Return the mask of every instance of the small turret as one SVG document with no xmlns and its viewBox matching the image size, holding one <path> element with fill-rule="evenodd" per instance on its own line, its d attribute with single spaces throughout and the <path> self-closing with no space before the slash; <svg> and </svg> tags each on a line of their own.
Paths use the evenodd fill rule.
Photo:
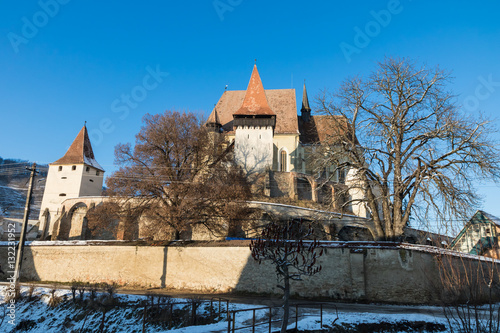
<svg viewBox="0 0 500 333">
<path fill-rule="evenodd" d="M 222 125 L 220 122 L 216 108 L 214 106 L 214 108 L 209 117 L 205 125 L 208 129 L 209 132 L 220 133 L 221 133 Z"/>
</svg>

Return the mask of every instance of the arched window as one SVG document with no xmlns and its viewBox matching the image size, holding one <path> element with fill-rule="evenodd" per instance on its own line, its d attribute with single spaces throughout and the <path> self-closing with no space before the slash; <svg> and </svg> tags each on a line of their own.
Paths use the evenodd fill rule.
<svg viewBox="0 0 500 333">
<path fill-rule="evenodd" d="M 280 155 L 280 171 L 284 172 L 288 171 L 287 160 L 287 154 L 286 150 L 281 150 Z"/>
</svg>

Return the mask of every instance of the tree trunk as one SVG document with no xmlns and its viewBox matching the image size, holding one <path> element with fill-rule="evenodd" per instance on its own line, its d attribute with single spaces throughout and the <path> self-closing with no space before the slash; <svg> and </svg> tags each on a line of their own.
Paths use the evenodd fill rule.
<svg viewBox="0 0 500 333">
<path fill-rule="evenodd" d="M 284 312 L 283 316 L 281 329 L 281 333 L 286 333 L 287 328 L 288 324 L 289 314 L 289 310 L 290 288 L 290 283 L 288 274 L 288 266 L 283 267 L 284 277 L 284 287 L 283 306 Z"/>
</svg>

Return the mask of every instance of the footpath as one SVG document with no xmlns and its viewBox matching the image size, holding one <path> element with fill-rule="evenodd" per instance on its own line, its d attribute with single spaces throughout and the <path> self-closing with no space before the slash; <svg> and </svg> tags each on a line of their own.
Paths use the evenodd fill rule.
<svg viewBox="0 0 500 333">
<path fill-rule="evenodd" d="M 327 303 L 329 308 L 334 307 L 339 312 L 355 313 L 400 314 L 420 314 L 433 316 L 439 318 L 445 318 L 442 306 L 420 305 L 385 304 L 375 303 L 351 303 L 332 301 L 326 298 L 322 299 L 315 299 L 297 298 L 291 297 L 291 305 L 300 304 L 323 304 Z M 186 298 L 184 299 L 197 298 L 207 300 L 214 298 L 219 298 L 226 299 L 233 303 L 261 306 L 278 307 L 283 303 L 280 295 L 262 295 L 231 293 L 213 293 L 209 294 L 188 290 L 178 290 L 158 288 L 118 288 L 116 292 L 120 294 L 139 295 L 157 295 L 168 296 L 174 298 Z M 53 288 L 55 284 L 31 282 L 24 282 L 20 285 L 25 286 L 34 285 L 38 287 L 49 288 Z M 70 289 L 70 283 L 66 284 L 57 284 L 57 289 Z M 7 285 L 8 283 L 0 281 L 0 285 Z"/>
</svg>

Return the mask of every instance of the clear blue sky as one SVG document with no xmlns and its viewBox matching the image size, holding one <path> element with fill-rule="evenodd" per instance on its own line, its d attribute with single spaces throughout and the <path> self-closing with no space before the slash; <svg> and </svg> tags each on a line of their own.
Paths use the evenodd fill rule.
<svg viewBox="0 0 500 333">
<path fill-rule="evenodd" d="M 347 76 L 368 74 L 385 55 L 410 57 L 432 66 L 439 65 L 454 72 L 455 82 L 450 88 L 457 94 L 460 102 L 468 102 L 467 111 L 495 118 L 500 104 L 500 3 L 493 1 L 472 2 L 468 1 L 283 1 L 239 0 L 175 1 L 110 1 L 43 0 L 37 1 L 3 1 L 0 17 L 0 156 L 49 163 L 61 157 L 83 125 L 87 121 L 96 158 L 109 173 L 113 171 L 114 145 L 133 141 L 145 113 L 158 113 L 168 109 L 190 110 L 207 116 L 227 84 L 229 89 L 246 89 L 255 58 L 266 89 L 294 88 L 299 92 L 305 78 L 311 98 L 324 88 L 335 89 Z M 484 209 L 500 217 L 499 188 L 490 184 L 478 184 L 485 201 Z M 347 56 L 340 45 L 356 47 L 356 51 Z M 367 32 L 367 38 L 356 37 L 360 31 Z"/>
</svg>

